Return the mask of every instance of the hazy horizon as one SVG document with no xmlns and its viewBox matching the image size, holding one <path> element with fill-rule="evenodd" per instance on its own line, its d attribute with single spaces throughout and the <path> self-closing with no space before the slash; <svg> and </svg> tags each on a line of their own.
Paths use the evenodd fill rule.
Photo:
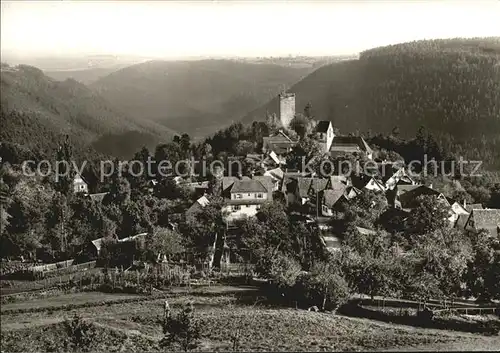
<svg viewBox="0 0 500 353">
<path fill-rule="evenodd" d="M 31 1 L 1 1 L 1 56 L 24 58 L 57 57 L 73 57 L 95 55 L 136 56 L 150 58 L 207 57 L 318 56 L 352 55 L 373 47 L 422 39 L 500 36 L 500 27 L 495 19 L 500 18 L 500 1 L 356 1 L 330 1 L 305 2 L 299 1 L 261 1 L 141 2 Z"/>
</svg>

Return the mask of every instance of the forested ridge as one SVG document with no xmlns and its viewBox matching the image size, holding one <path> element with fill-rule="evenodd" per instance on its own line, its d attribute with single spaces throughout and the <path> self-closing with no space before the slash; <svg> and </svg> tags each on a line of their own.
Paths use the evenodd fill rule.
<svg viewBox="0 0 500 353">
<path fill-rule="evenodd" d="M 312 71 L 312 67 L 286 67 L 281 65 L 264 63 L 259 64 L 240 62 L 232 60 L 214 60 L 176 61 L 166 61 L 156 60 L 129 66 L 112 73 L 89 85 L 115 106 L 122 110 L 141 118 L 156 121 L 175 130 L 186 132 L 193 136 L 203 136 L 216 131 L 221 127 L 238 120 L 250 111 L 265 103 L 280 91 L 282 87 L 292 85 Z"/>
<path fill-rule="evenodd" d="M 44 75 L 42 71 L 34 67 L 23 65 L 13 67 L 3 64 L 1 80 L 1 141 L 20 144 L 37 151 L 49 150 L 57 145 L 56 140 L 61 138 L 65 135 L 70 135 L 80 151 L 88 149 L 121 157 L 127 157 L 125 151 L 117 150 L 99 139 L 104 135 L 111 134 L 118 136 L 134 131 L 138 134 L 146 134 L 154 145 L 164 137 L 172 137 L 172 131 L 156 123 L 138 121 L 111 107 L 107 101 L 84 85 L 74 80 L 56 81 Z M 134 152 L 144 144 L 144 138 L 133 148 Z M 134 139 L 127 139 L 127 144 L 134 145 Z"/>
<path fill-rule="evenodd" d="M 388 133 L 397 127 L 403 137 L 413 136 L 422 124 L 434 134 L 441 144 L 469 159 L 486 161 L 497 168 L 500 164 L 500 38 L 459 39 L 419 41 L 372 49 L 361 53 L 359 59 L 323 66 L 294 86 L 288 91 L 296 93 L 297 111 L 301 111 L 307 103 L 311 103 L 313 114 L 319 119 L 330 119 L 341 132 Z M 243 122 L 265 119 L 266 111 L 276 113 L 278 106 L 275 98 L 269 103 L 248 115 Z"/>
</svg>

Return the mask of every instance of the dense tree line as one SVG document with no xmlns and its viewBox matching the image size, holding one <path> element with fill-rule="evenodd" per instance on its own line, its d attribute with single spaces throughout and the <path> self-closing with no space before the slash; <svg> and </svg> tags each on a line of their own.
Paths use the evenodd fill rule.
<svg viewBox="0 0 500 353">
<path fill-rule="evenodd" d="M 304 107 L 308 101 L 313 105 L 317 119 L 330 120 L 343 133 L 358 130 L 367 134 L 388 133 L 397 125 L 402 136 L 408 138 L 422 125 L 432 132 L 440 145 L 446 148 L 451 147 L 466 159 L 484 161 L 489 167 L 498 169 L 500 157 L 500 105 L 500 72 L 497 67 L 500 53 L 498 38 L 481 38 L 477 39 L 455 39 L 420 41 L 372 49 L 361 53 L 359 60 L 345 61 L 323 66 L 292 87 L 289 91 L 296 94 L 297 107 Z M 248 122 L 265 117 L 265 111 L 275 112 L 278 106 L 277 97 L 260 109 L 250 113 L 243 121 Z"/>
</svg>

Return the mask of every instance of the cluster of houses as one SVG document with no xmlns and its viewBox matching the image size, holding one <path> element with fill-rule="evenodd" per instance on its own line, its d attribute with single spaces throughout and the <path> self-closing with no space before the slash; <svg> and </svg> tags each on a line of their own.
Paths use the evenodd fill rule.
<svg viewBox="0 0 500 353">
<path fill-rule="evenodd" d="M 441 205 L 448 210 L 450 226 L 473 232 L 486 229 L 495 235 L 500 235 L 500 209 L 484 209 L 478 204 L 467 205 L 463 200 L 452 200 L 431 186 L 421 185 L 411 178 L 405 164 L 380 161 L 373 161 L 373 151 L 362 136 L 346 136 L 336 135 L 331 121 L 317 121 L 313 135 L 321 148 L 321 153 L 328 154 L 333 158 L 350 154 L 363 155 L 365 159 L 372 161 L 373 168 L 362 173 L 347 175 L 333 175 L 326 178 L 302 171 L 288 170 L 286 164 L 286 157 L 298 142 L 286 134 L 286 126 L 292 119 L 291 114 L 295 114 L 295 109 L 290 109 L 291 94 L 287 94 L 279 98 L 285 100 L 286 109 L 280 112 L 280 120 L 284 128 L 263 139 L 262 155 L 250 154 L 245 157 L 257 160 L 260 172 L 252 175 L 235 177 L 219 175 L 222 193 L 225 201 L 226 221 L 229 227 L 238 220 L 255 216 L 264 202 L 279 198 L 284 200 L 289 210 L 297 210 L 312 222 L 316 222 L 321 229 L 328 230 L 330 234 L 324 236 L 325 245 L 333 251 L 339 242 L 334 229 L 329 229 L 329 220 L 340 207 L 343 202 L 348 202 L 358 196 L 364 189 L 384 194 L 393 215 L 398 215 L 403 229 L 405 221 L 416 206 L 416 198 L 425 195 L 433 195 L 442 201 Z M 186 217 L 195 217 L 196 213 L 210 202 L 204 194 L 186 211 Z M 374 231 L 358 227 L 363 235 Z"/>
<path fill-rule="evenodd" d="M 286 131 L 295 114 L 295 96 L 289 93 L 280 95 L 279 119 L 283 128 L 270 136 L 264 137 L 261 154 L 248 154 L 245 158 L 252 159 L 256 162 L 258 171 L 249 176 L 225 176 L 223 170 L 219 170 L 214 174 L 215 181 L 210 188 L 208 181 L 189 182 L 179 178 L 175 179 L 179 184 L 196 191 L 199 197 L 185 213 L 186 219 L 192 218 L 210 203 L 208 193 L 215 193 L 224 198 L 223 210 L 228 228 L 236 225 L 238 220 L 256 216 L 263 204 L 277 198 L 284 201 L 289 210 L 297 211 L 306 217 L 306 221 L 316 222 L 321 229 L 326 230 L 323 239 L 327 248 L 333 250 L 338 247 L 339 242 L 334 229 L 329 228 L 329 220 L 339 209 L 344 202 L 349 202 L 356 197 L 364 190 L 370 190 L 384 195 L 392 215 L 398 215 L 403 230 L 405 221 L 416 206 L 416 199 L 423 195 L 433 195 L 442 200 L 441 205 L 449 211 L 449 225 L 473 233 L 485 228 L 493 235 L 500 235 L 500 209 L 485 209 L 479 204 L 467 204 L 461 200 L 452 200 L 433 187 L 419 184 L 410 177 L 406 167 L 401 163 L 374 161 L 373 151 L 362 136 L 343 136 L 336 134 L 331 121 L 316 121 L 314 125 L 313 137 L 320 147 L 322 154 L 334 157 L 354 154 L 372 162 L 372 168 L 356 174 L 321 177 L 312 172 L 289 170 L 286 163 L 286 157 L 299 142 L 287 135 Z M 88 188 L 82 178 L 77 176 L 74 183 L 75 192 L 88 192 Z M 105 194 L 91 194 L 91 198 L 101 201 Z M 361 234 L 370 234 L 373 230 L 357 227 Z"/>
</svg>

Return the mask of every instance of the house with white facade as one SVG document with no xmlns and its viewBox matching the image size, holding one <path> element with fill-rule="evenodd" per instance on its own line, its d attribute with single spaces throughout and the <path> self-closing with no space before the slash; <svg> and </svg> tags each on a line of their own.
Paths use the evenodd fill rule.
<svg viewBox="0 0 500 353">
<path fill-rule="evenodd" d="M 316 140 L 322 148 L 325 154 L 330 150 L 333 140 L 335 136 L 334 132 L 333 125 L 330 121 L 318 121 L 314 132 Z"/>
<path fill-rule="evenodd" d="M 73 180 L 73 189 L 74 193 L 83 193 L 87 194 L 88 192 L 88 185 L 85 181 L 80 174 L 76 174 Z"/>
<path fill-rule="evenodd" d="M 272 189 L 274 184 L 271 177 L 265 176 L 251 178 L 245 177 L 240 178 L 234 177 L 223 177 L 223 189 L 224 205 L 223 210 L 226 215 L 226 222 L 230 224 L 237 220 L 255 216 L 265 202 L 272 201 Z"/>
</svg>

